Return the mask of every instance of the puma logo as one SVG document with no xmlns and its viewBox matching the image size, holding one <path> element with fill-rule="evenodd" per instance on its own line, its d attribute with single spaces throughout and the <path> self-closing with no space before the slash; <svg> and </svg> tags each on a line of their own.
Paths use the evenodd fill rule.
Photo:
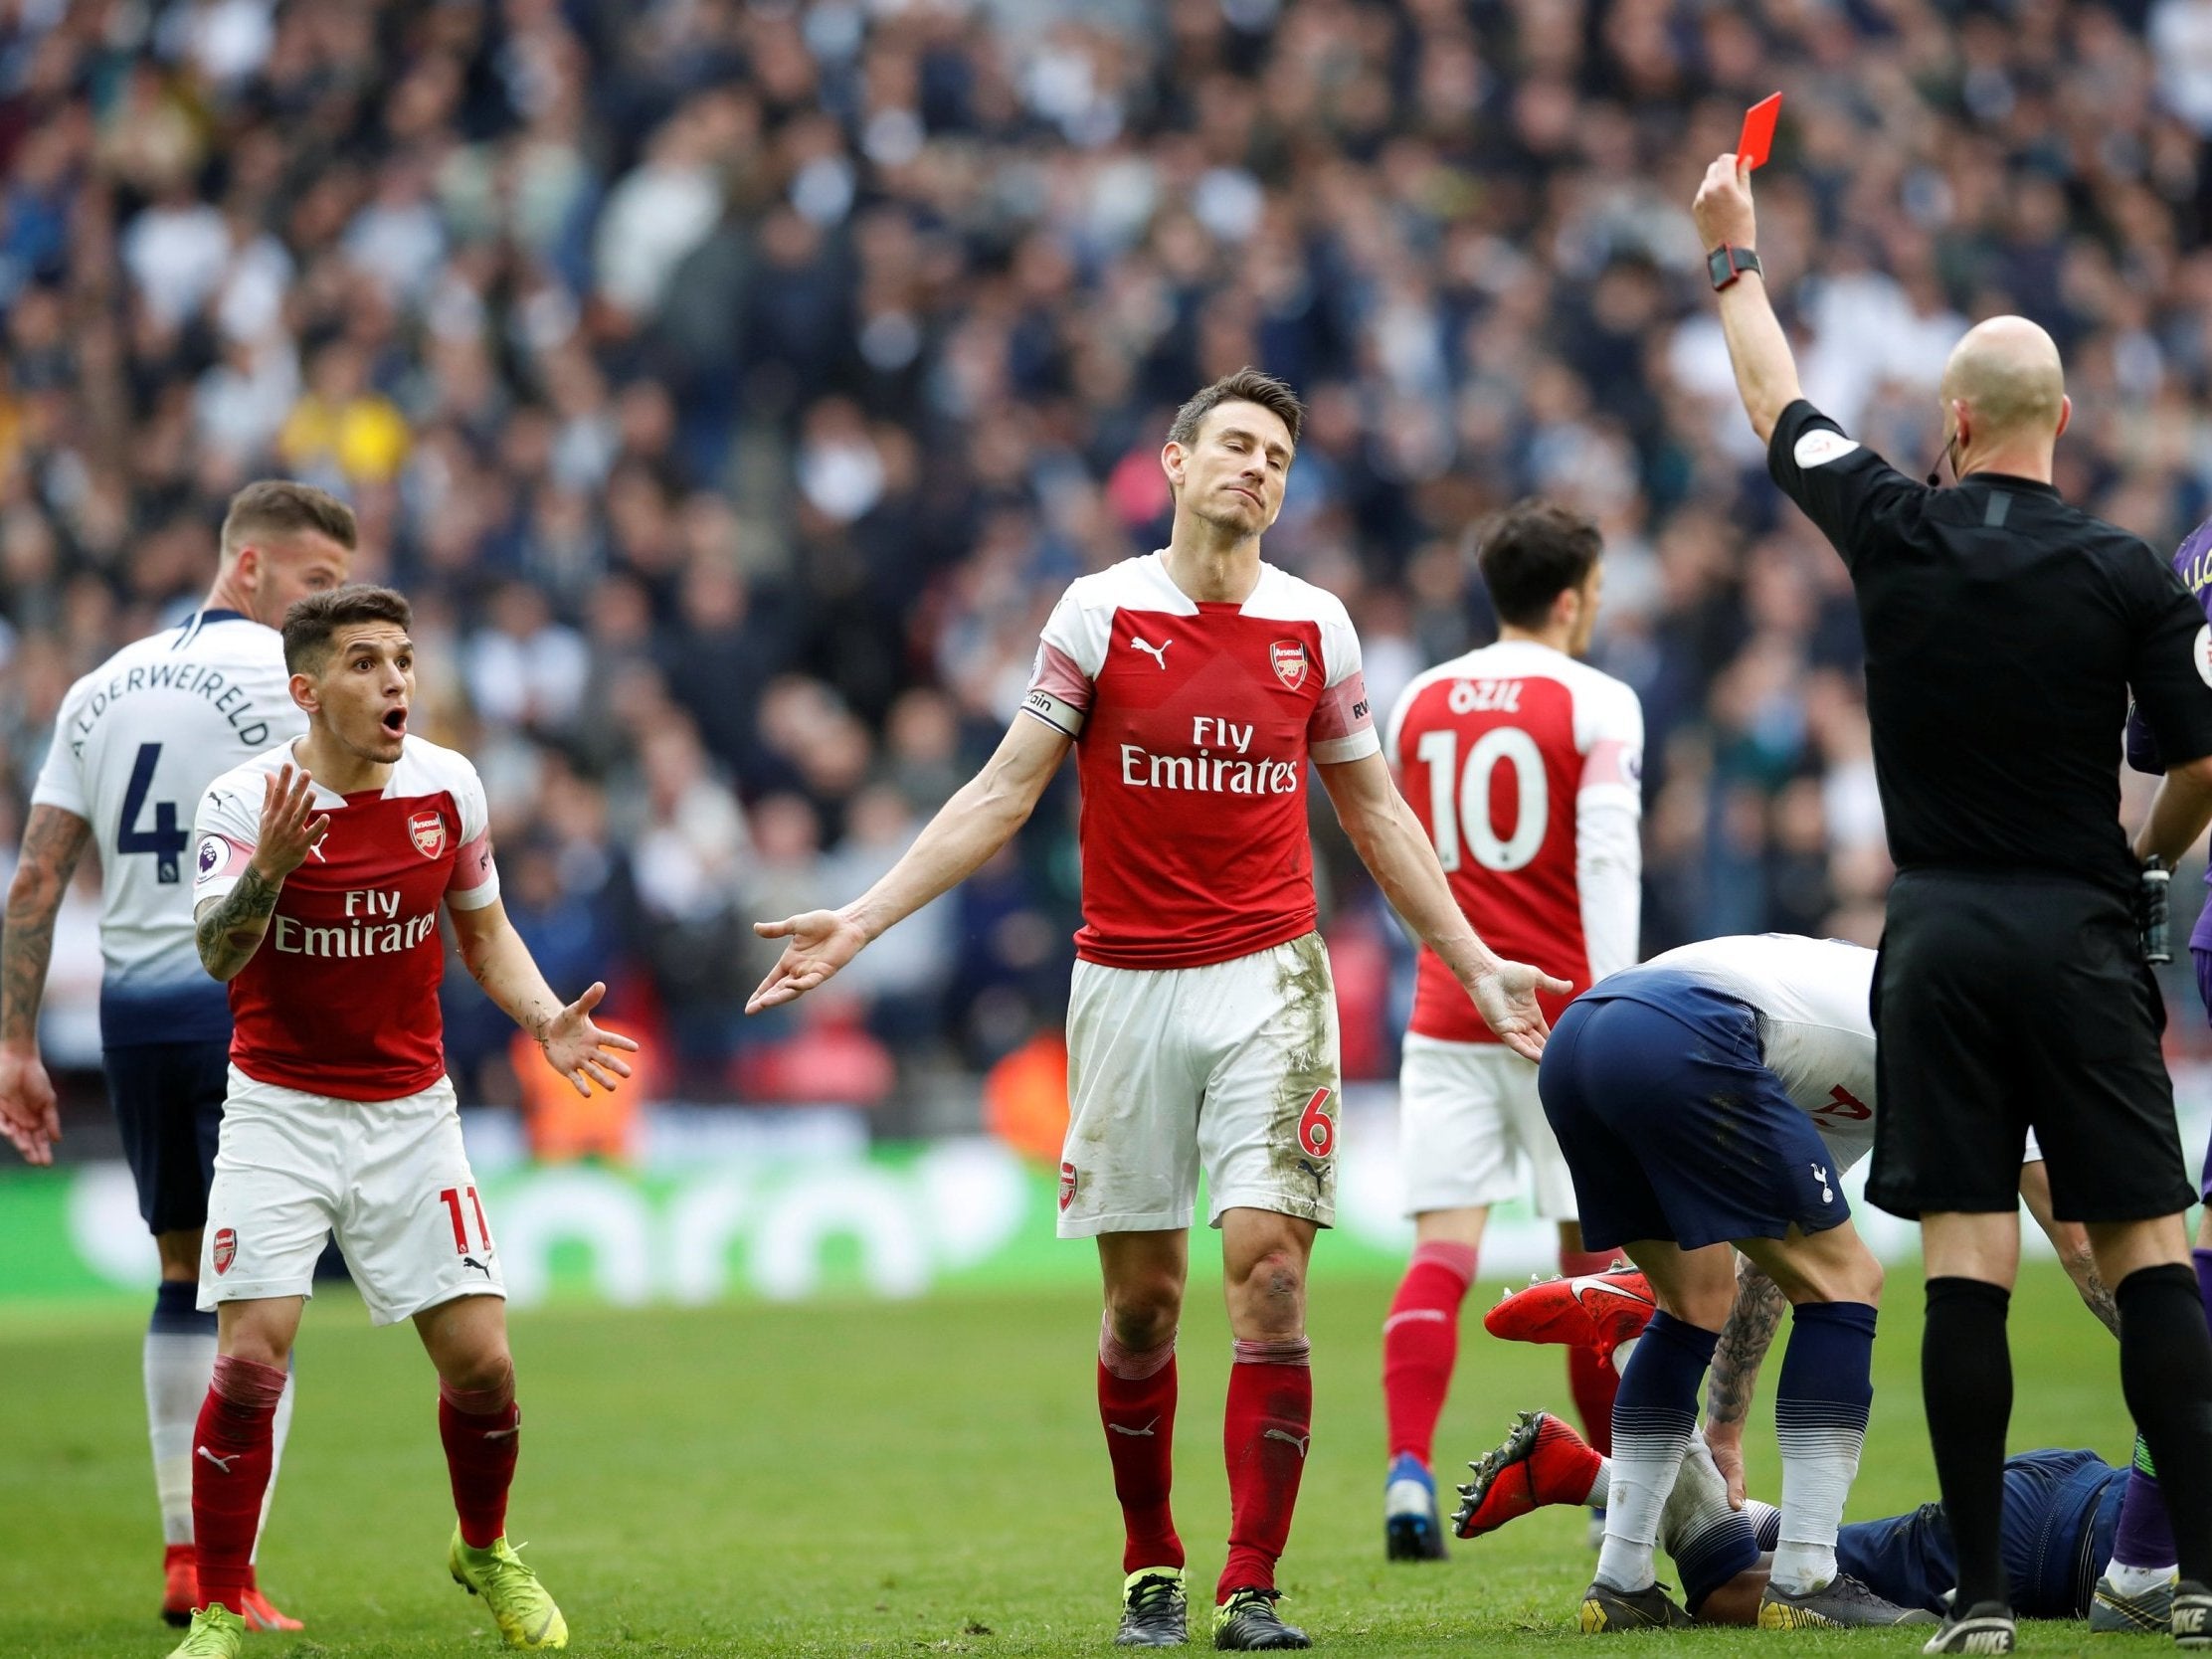
<svg viewBox="0 0 2212 1659">
<path fill-rule="evenodd" d="M 197 1455 L 215 1465 L 220 1472 L 227 1475 L 231 1472 L 230 1466 L 241 1453 L 235 1453 L 228 1457 L 219 1457 L 203 1445 L 197 1448 Z"/>
<path fill-rule="evenodd" d="M 1157 1415 L 1142 1427 L 1131 1427 L 1109 1421 L 1106 1426 L 1110 1432 L 1131 1437 L 1155 1437 L 1155 1429 L 1159 1419 Z"/>
<path fill-rule="evenodd" d="M 1302 1460 L 1306 1457 L 1311 1437 L 1310 1431 L 1306 1436 L 1298 1437 L 1278 1428 L 1269 1428 L 1263 1431 L 1262 1438 L 1280 1441 L 1294 1447 L 1298 1452 Z"/>
<path fill-rule="evenodd" d="M 1165 649 L 1173 644 L 1172 640 L 1165 641 L 1161 645 L 1155 645 L 1139 637 L 1132 637 L 1130 643 L 1134 647 L 1153 655 L 1164 672 L 1166 668 Z"/>
<path fill-rule="evenodd" d="M 490 1276 L 488 1267 L 471 1255 L 463 1254 L 461 1258 L 461 1263 L 463 1267 L 473 1269 L 481 1273 L 488 1279 Z"/>
</svg>

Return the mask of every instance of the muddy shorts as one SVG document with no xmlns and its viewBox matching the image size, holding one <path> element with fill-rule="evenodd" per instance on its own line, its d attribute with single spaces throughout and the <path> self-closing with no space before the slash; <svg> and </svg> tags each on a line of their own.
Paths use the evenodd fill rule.
<svg viewBox="0 0 2212 1659">
<path fill-rule="evenodd" d="M 1205 1180 L 1211 1225 L 1230 1207 L 1258 1208 L 1330 1225 L 1334 1219 L 1340 1079 L 1338 1018 L 1327 955 L 1319 934 L 1310 933 L 1270 949 L 1198 969 L 1122 970 L 1080 961 L 1075 966 L 1068 1018 L 1070 1125 L 1061 1163 L 1058 1231 L 1064 1237 L 1189 1227 L 1194 1220 L 1199 1176 Z"/>
</svg>

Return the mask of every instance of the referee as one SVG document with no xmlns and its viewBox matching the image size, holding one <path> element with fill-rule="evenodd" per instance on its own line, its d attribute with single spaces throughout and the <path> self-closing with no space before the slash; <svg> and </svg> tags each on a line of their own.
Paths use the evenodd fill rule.
<svg viewBox="0 0 2212 1659">
<path fill-rule="evenodd" d="M 1882 1106 L 1867 1194 L 1878 1206 L 1922 1222 L 1928 1285 L 1922 1377 L 1935 1460 L 1958 1556 L 1958 1595 L 1926 1652 L 2012 1652 L 2013 1616 L 1999 1551 L 2003 1460 L 2012 1386 L 2004 1321 L 2018 1262 L 2016 1172 L 2031 1124 L 2046 1155 L 2057 1214 L 2086 1224 L 2101 1275 L 2118 1289 L 2123 1392 L 2164 1485 L 2180 1562 L 2171 1628 L 2183 1647 L 2212 1646 L 2212 1355 L 2181 1218 L 2196 1195 L 2185 1174 L 2159 1041 L 2164 1016 L 2134 921 L 2140 857 L 2178 858 L 2212 820 L 2212 633 L 2169 566 L 2138 539 L 2068 506 L 2051 485 L 2053 448 L 2070 415 L 2056 345 L 2027 319 L 2000 316 L 1970 330 L 1946 363 L 1940 388 L 1952 489 L 1907 479 L 1806 401 L 1759 274 L 1748 177 L 1728 154 L 1711 165 L 1694 202 L 1741 396 L 1778 483 L 1823 531 L 1848 564 L 1861 616 L 1877 779 L 1897 869 L 1873 991 Z M 2118 764 L 2130 691 L 2170 765 L 2132 857 L 2119 822 Z"/>
</svg>

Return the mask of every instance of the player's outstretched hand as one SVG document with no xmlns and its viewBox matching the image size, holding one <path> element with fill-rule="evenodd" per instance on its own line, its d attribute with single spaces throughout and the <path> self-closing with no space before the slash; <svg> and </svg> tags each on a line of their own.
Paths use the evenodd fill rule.
<svg viewBox="0 0 2212 1659">
<path fill-rule="evenodd" d="M 569 1080 L 579 1093 L 589 1098 L 594 1083 L 610 1092 L 618 1086 L 618 1079 L 632 1076 L 632 1067 L 613 1050 L 636 1051 L 640 1045 L 635 1039 L 599 1028 L 589 1015 L 605 997 L 605 984 L 596 982 L 575 1001 L 547 1021 L 537 1038 L 547 1063 Z"/>
<path fill-rule="evenodd" d="M 1504 1043 L 1532 1061 L 1540 1059 L 1551 1030 L 1537 998 L 1538 991 L 1564 996 L 1571 990 L 1571 985 L 1528 964 L 1499 960 L 1494 967 L 1477 975 L 1468 988 L 1479 1014 Z"/>
<path fill-rule="evenodd" d="M 791 1002 L 821 985 L 856 956 L 869 940 L 863 928 L 838 912 L 822 909 L 776 921 L 753 924 L 757 937 L 789 940 L 781 957 L 750 998 L 744 1011 L 750 1014 Z"/>
<path fill-rule="evenodd" d="M 53 1163 L 52 1146 L 61 1138 L 56 1093 L 39 1054 L 0 1049 L 0 1134 L 33 1166 L 47 1166 Z"/>
<path fill-rule="evenodd" d="M 1751 192 L 1749 169 L 1741 168 L 1736 153 L 1721 154 L 1709 167 L 1692 204 L 1693 219 L 1708 251 L 1725 244 L 1739 248 L 1751 249 L 1755 243 L 1755 219 Z"/>
<path fill-rule="evenodd" d="M 265 777 L 265 793 L 254 858 L 264 877 L 276 882 L 289 874 L 318 846 L 331 826 L 328 814 L 312 815 L 314 782 L 304 769 L 296 773 L 287 762 L 275 777 Z"/>
</svg>

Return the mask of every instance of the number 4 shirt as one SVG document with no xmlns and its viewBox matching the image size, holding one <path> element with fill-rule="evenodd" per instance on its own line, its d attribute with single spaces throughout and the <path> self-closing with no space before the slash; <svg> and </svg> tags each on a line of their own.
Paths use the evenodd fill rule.
<svg viewBox="0 0 2212 1659">
<path fill-rule="evenodd" d="M 479 909 L 498 898 L 482 784 L 465 756 L 410 735 L 383 790 L 342 797 L 317 787 L 313 809 L 332 818 L 322 844 L 286 877 L 260 948 L 228 985 L 236 1027 L 231 1061 L 251 1079 L 311 1094 L 366 1101 L 395 1099 L 427 1090 L 445 1075 L 439 989 L 445 963 L 438 908 Z M 288 743 L 217 778 L 200 805 L 197 820 L 194 904 L 225 896 L 237 885 L 257 844 L 266 781 L 293 759 Z"/>
<path fill-rule="evenodd" d="M 1081 797 L 1079 834 L 1085 926 L 1074 936 L 1078 957 L 1110 968 L 1155 969 L 1200 967 L 1263 951 L 1315 929 L 1316 910 L 1305 797 L 1306 764 L 1357 761 L 1380 748 L 1364 687 L 1358 639 L 1339 599 L 1268 564 L 1243 604 L 1195 602 L 1175 585 L 1157 552 L 1075 581 L 1049 617 L 1023 712 L 1076 739 Z"/>
<path fill-rule="evenodd" d="M 213 778 L 249 757 L 305 732 L 305 715 L 291 702 L 279 634 L 234 612 L 209 609 L 176 627 L 130 645 L 71 687 L 57 716 L 53 737 L 31 801 L 65 810 L 90 824 L 101 873 L 102 1038 L 105 1047 L 229 1039 L 232 1021 L 224 988 L 206 976 L 196 953 L 191 899 L 192 812 Z"/>
<path fill-rule="evenodd" d="M 1635 962 L 1640 920 L 1640 786 L 1643 731 L 1640 704 L 1629 686 L 1560 651 L 1530 641 L 1509 641 L 1476 650 L 1429 669 L 1409 684 L 1392 713 L 1384 748 L 1409 802 L 1431 838 L 1461 910 L 1487 945 L 1503 958 L 1534 964 L 1573 984 L 1569 998 L 1543 998 L 1549 1018 L 1594 981 Z M 1451 1042 L 1497 1041 L 1443 962 L 1424 946 L 1418 964 L 1411 1033 Z"/>
</svg>

